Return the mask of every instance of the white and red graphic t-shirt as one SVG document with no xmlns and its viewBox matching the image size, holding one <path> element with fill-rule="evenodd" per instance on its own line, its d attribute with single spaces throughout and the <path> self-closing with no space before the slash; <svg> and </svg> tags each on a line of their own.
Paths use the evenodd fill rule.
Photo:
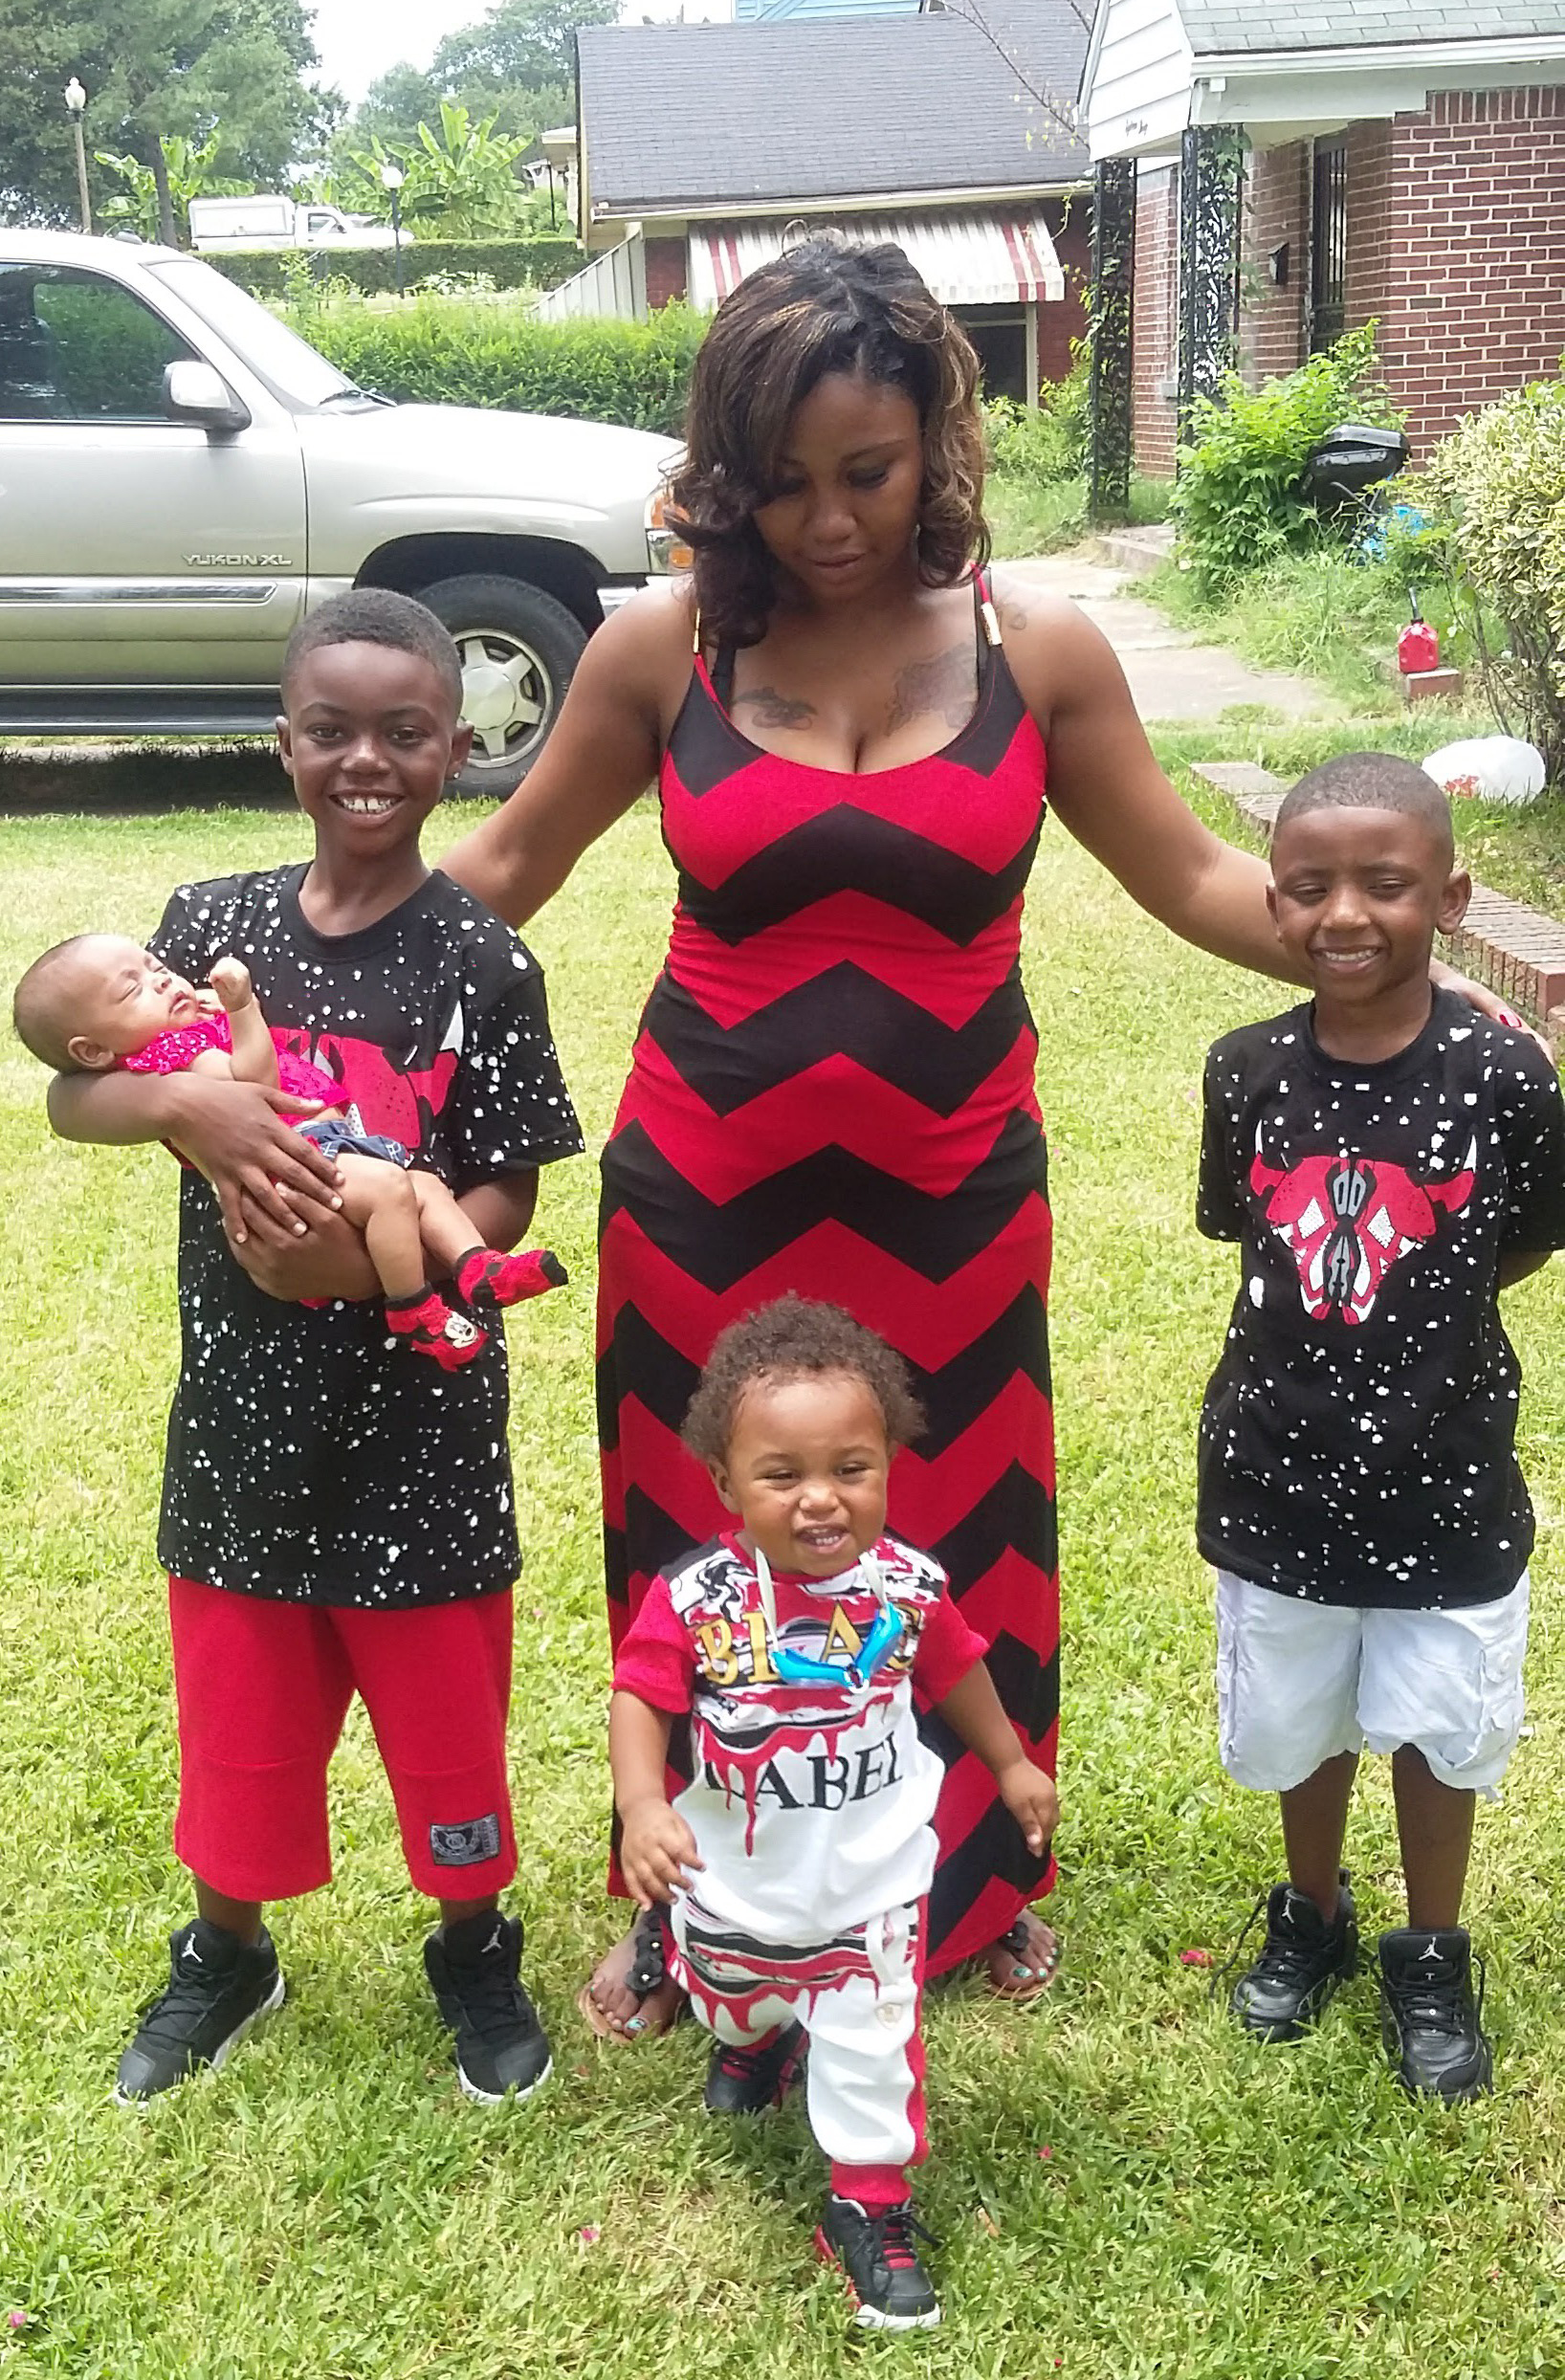
<svg viewBox="0 0 1565 2380">
<path fill-rule="evenodd" d="M 262 1293 L 230 1254 L 210 1187 L 191 1171 L 182 1183 L 179 1273 L 183 1361 L 169 1423 L 158 1554 L 166 1569 L 229 1590 L 342 1606 L 390 1609 L 452 1600 L 510 1585 L 519 1566 L 507 1437 L 508 1392 L 504 1335 L 496 1329 L 477 1359 L 453 1375 L 389 1343 L 379 1298 L 313 1311 Z M 542 970 L 507 926 L 440 872 L 386 916 L 349 936 L 318 936 L 298 905 L 304 866 L 184 886 L 171 896 L 152 947 L 186 978 L 200 983 L 220 955 L 244 960 L 276 1042 L 336 1082 L 368 1132 L 395 1138 L 457 1193 L 576 1152 L 584 1145 L 550 1035 Z"/>
<path fill-rule="evenodd" d="M 768 1944 L 824 1942 L 894 1906 L 918 1901 L 930 1888 L 936 1850 L 932 1819 L 944 1768 L 917 1732 L 912 1691 L 938 1703 L 983 1656 L 983 1646 L 945 1595 L 945 1574 L 932 1558 L 887 1535 L 849 1570 L 826 1581 L 772 1573 L 777 1630 L 770 1630 L 756 1568 L 735 1534 L 725 1532 L 650 1586 L 617 1657 L 613 1686 L 675 1717 L 691 1713 L 693 1779 L 674 1803 L 693 1829 L 704 1866 L 694 1884 L 704 1914 Z M 857 1688 L 846 1674 L 879 1611 L 876 1579 L 904 1624 L 902 1643 L 883 1667 Z M 818 1660 L 843 1664 L 843 1686 L 782 1683 L 772 1657 L 777 1643 Z"/>
<path fill-rule="evenodd" d="M 1202 1405 L 1197 1537 L 1208 1560 L 1253 1582 L 1335 1604 L 1413 1609 L 1492 1600 L 1515 1585 L 1532 1553 L 1534 1518 L 1513 1450 L 1521 1373 L 1500 1319 L 1497 1293 L 1501 1256 L 1565 1246 L 1565 1113 L 1554 1070 L 1531 1038 L 1483 1018 L 1454 993 L 1437 992 L 1428 1026 L 1405 1051 L 1374 1065 L 1353 1066 L 1320 1050 L 1308 1004 L 1224 1037 L 1208 1053 L 1198 1223 L 1206 1236 L 1241 1243 L 1243 1277 L 1223 1353 Z"/>
</svg>

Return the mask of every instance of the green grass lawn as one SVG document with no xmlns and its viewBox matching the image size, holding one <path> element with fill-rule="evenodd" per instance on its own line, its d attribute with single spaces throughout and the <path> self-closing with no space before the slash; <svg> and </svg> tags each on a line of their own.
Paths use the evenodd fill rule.
<svg viewBox="0 0 1565 2380">
<path fill-rule="evenodd" d="M 1565 1810 L 1565 1654 L 1555 1597 L 1565 1500 L 1565 1274 L 1516 1291 L 1510 1316 L 1529 1378 L 1522 1446 L 1541 1515 L 1531 1722 L 1503 1806 L 1481 1813 L 1470 1915 L 1488 1960 L 1500 2087 L 1487 2105 L 1453 2113 L 1405 2104 L 1381 2066 L 1372 1983 L 1361 1978 L 1312 2043 L 1269 2055 L 1234 2037 L 1181 1950 L 1223 1947 L 1278 1863 L 1269 1805 L 1223 1783 L 1213 1752 L 1207 1583 L 1190 1539 L 1194 1424 L 1231 1291 L 1232 1255 L 1198 1241 L 1190 1222 L 1201 1053 L 1214 1032 L 1280 1003 L 1272 991 L 1173 944 L 1055 829 L 1033 880 L 1026 963 L 1041 1023 L 1061 1246 L 1055 1296 L 1066 1616 L 1060 1983 L 1036 2012 L 1000 2007 L 967 1984 L 934 1995 L 927 2023 L 934 2153 L 921 2190 L 948 2313 L 934 2339 L 880 2344 L 849 2332 L 838 2286 L 808 2254 L 822 2174 L 799 2111 L 745 2133 L 702 2119 L 700 2036 L 607 2052 L 579 2023 L 572 1996 L 608 1925 L 600 1884 L 607 1776 L 590 1369 L 594 1171 L 584 1159 L 546 1177 L 541 1221 L 574 1285 L 515 1319 L 516 1453 L 525 1545 L 513 1740 L 530 1974 L 556 2039 L 556 2079 L 527 2110 L 479 2111 L 460 2100 L 420 1972 L 424 1913 L 408 1890 L 368 1731 L 353 1722 L 334 1773 L 338 1885 L 276 1914 L 290 2001 L 224 2071 L 133 2115 L 113 2110 L 107 2088 L 121 2040 L 188 1904 L 167 1840 L 176 1750 L 153 1528 L 163 1421 L 174 1360 L 174 1165 L 158 1151 L 88 1152 L 48 1139 L 39 1072 L 13 1045 L 3 1049 L 0 1617 L 6 1694 L 0 1738 L 0 2369 L 135 2380 L 507 2380 L 519 2373 L 808 2380 L 890 2368 L 986 2380 L 1260 2380 L 1512 2377 L 1565 2369 L 1565 2020 L 1554 1927 Z M 286 813 L 206 810 L 166 817 L 0 820 L 0 982 L 48 939 L 88 924 L 146 932 L 172 882 L 302 853 L 304 828 Z M 537 927 L 564 1059 L 593 1144 L 602 1139 L 664 930 L 670 881 L 653 814 L 642 807 L 589 857 Z M 1365 1930 L 1400 1921 L 1389 1795 L 1378 1774 L 1363 1792 L 1351 1851 Z M 443 812 L 430 848 L 466 822 Z"/>
</svg>

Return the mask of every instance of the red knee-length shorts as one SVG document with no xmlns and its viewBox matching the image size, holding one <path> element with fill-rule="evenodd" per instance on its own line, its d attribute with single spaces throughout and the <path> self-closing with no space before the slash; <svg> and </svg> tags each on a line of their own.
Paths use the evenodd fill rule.
<svg viewBox="0 0 1565 2380">
<path fill-rule="evenodd" d="M 234 1900 L 272 1901 L 314 1891 L 332 1877 L 325 1792 L 328 1766 L 355 1691 L 365 1705 L 393 1795 L 409 1875 L 417 1890 L 439 1900 L 481 1899 L 509 1884 L 518 1865 L 504 1745 L 511 1678 L 513 1598 L 509 1590 L 436 1606 L 388 1611 L 347 1609 L 262 1598 L 173 1576 L 168 1583 L 182 1779 L 174 1840 L 179 1858 L 201 1880 Z"/>
</svg>

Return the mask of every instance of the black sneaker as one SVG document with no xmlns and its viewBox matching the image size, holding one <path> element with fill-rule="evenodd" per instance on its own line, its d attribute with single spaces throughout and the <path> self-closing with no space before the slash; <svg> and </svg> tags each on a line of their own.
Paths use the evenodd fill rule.
<svg viewBox="0 0 1565 2380">
<path fill-rule="evenodd" d="M 285 1990 L 273 1941 L 263 1927 L 256 1946 L 246 1946 L 232 1933 L 199 1918 L 170 1937 L 171 1973 L 168 1988 L 143 2007 L 137 2032 L 120 2060 L 113 2096 L 117 2105 L 129 2107 L 184 2081 L 200 2067 L 220 2068 L 257 2019 L 282 2005 Z"/>
<path fill-rule="evenodd" d="M 781 2105 L 788 2087 L 801 2072 L 805 2059 L 804 2027 L 797 2022 L 782 2029 L 772 2041 L 755 2049 L 716 2045 L 710 2060 L 704 2092 L 704 2107 L 708 2113 L 723 2115 L 757 2115 Z"/>
<path fill-rule="evenodd" d="M 1317 2022 L 1340 1985 L 1355 1976 L 1357 1961 L 1357 1933 L 1356 1909 L 1346 1869 L 1341 1874 L 1338 1905 L 1334 1922 L 1328 1926 L 1314 1902 L 1285 1881 L 1272 1887 L 1267 1904 L 1266 1939 L 1256 1961 L 1233 1986 L 1227 2005 L 1246 2031 L 1259 2039 L 1273 2043 L 1298 2040 Z"/>
<path fill-rule="evenodd" d="M 1475 2001 L 1472 1979 L 1473 1954 L 1467 1930 L 1458 1928 L 1444 1929 L 1402 1929 L 1384 1932 L 1379 1939 L 1382 2044 L 1397 2080 L 1411 2095 L 1428 2094 L 1453 2105 L 1469 2101 L 1488 2090 L 1492 2080 L 1492 2051 L 1481 2024 L 1484 1998 L 1483 1963 L 1479 1958 L 1480 1988 Z"/>
<path fill-rule="evenodd" d="M 523 1934 L 520 1922 L 494 1910 L 467 1918 L 429 1937 L 425 1946 L 426 1971 L 444 2023 L 455 2034 L 455 2061 L 460 2087 L 469 2099 L 485 2105 L 500 2105 L 509 2092 L 525 2101 L 548 2078 L 552 2063 L 550 2045 L 518 1972 Z"/>
<path fill-rule="evenodd" d="M 819 2254 L 844 2270 L 856 2309 L 855 2322 L 861 2327 L 892 2330 L 933 2329 L 940 2324 L 940 2307 L 932 2283 L 915 2251 L 915 2235 L 937 2245 L 914 2215 L 911 2199 L 871 2215 L 857 2201 L 830 2195 L 815 2239 Z"/>
</svg>

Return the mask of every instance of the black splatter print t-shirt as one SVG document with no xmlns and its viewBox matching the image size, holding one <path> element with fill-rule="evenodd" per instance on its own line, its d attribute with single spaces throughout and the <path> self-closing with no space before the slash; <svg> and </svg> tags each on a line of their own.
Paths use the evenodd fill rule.
<svg viewBox="0 0 1565 2380">
<path fill-rule="evenodd" d="M 1454 994 L 1437 991 L 1428 1026 L 1405 1051 L 1369 1067 L 1331 1059 L 1315 1042 L 1310 1005 L 1223 1037 L 1209 1052 L 1197 1224 L 1208 1237 L 1240 1242 L 1243 1276 L 1222 1359 L 1206 1389 L 1199 1446 L 1198 1543 L 1212 1563 L 1253 1582 L 1333 1604 L 1418 1609 L 1493 1600 L 1515 1585 L 1532 1553 L 1534 1518 L 1513 1450 L 1521 1373 L 1498 1314 L 1500 1258 L 1565 1245 L 1565 1112 L 1554 1069 L 1532 1042 L 1484 1018 Z"/>
<path fill-rule="evenodd" d="M 389 1609 L 449 1601 L 509 1586 L 520 1568 L 507 1438 L 508 1392 L 504 1334 L 496 1329 L 477 1360 L 452 1374 L 388 1342 L 381 1301 L 337 1302 L 314 1311 L 259 1291 L 229 1252 L 211 1188 L 189 1171 L 182 1182 L 179 1274 L 183 1365 L 170 1417 L 158 1551 L 166 1569 L 228 1590 L 333 1605 Z M 175 969 L 200 982 L 218 956 L 236 955 L 251 970 L 261 1010 L 298 1054 L 340 1081 L 368 1131 L 398 1138 L 457 1192 L 580 1151 L 584 1145 L 552 1042 L 541 969 L 509 929 L 451 879 L 434 872 L 409 899 L 372 926 L 343 937 L 318 936 L 299 909 L 303 865 L 180 888 L 170 899 L 153 945 Z"/>
</svg>

